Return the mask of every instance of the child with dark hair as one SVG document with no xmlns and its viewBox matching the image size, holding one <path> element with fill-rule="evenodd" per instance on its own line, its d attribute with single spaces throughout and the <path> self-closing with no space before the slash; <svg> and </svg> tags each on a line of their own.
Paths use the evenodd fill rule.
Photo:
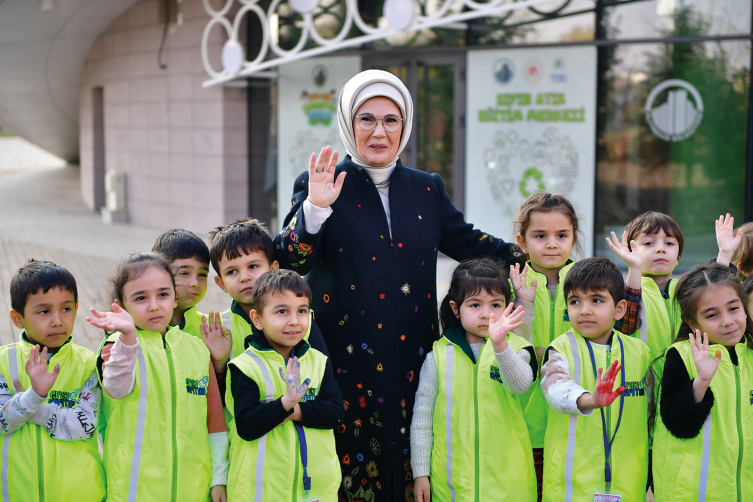
<svg viewBox="0 0 753 502">
<path fill-rule="evenodd" d="M 597 500 L 596 495 L 605 495 L 600 500 L 645 501 L 648 463 L 647 397 L 645 391 L 645 378 L 649 365 L 649 348 L 638 339 L 623 335 L 614 329 L 615 322 L 624 316 L 627 307 L 624 284 L 619 268 L 606 258 L 591 258 L 576 263 L 567 274 L 563 288 L 572 329 L 554 340 L 545 353 L 542 369 L 541 389 L 549 405 L 545 446 L 543 500 L 549 502 L 568 500 Z M 600 409 L 599 416 L 592 413 L 594 409 Z M 604 469 L 593 468 L 603 465 Z"/>
<path fill-rule="evenodd" d="M 536 481 L 529 437 L 519 397 L 534 383 L 538 367 L 533 345 L 511 331 L 523 326 L 523 307 L 514 310 L 507 273 L 491 258 L 478 258 L 462 262 L 454 271 L 448 293 L 441 304 L 440 317 L 443 335 L 427 356 L 421 370 L 410 432 L 411 444 L 411 465 L 415 479 L 414 494 L 416 502 L 427 502 L 432 498 L 439 500 L 510 500 L 535 502 L 536 498 Z"/>
<path fill-rule="evenodd" d="M 680 323 L 680 314 L 672 300 L 677 281 L 670 278 L 681 258 L 684 244 L 684 238 L 681 228 L 670 216 L 659 212 L 646 212 L 628 223 L 620 241 L 613 231 L 611 240 L 607 236 L 607 242 L 610 247 L 628 266 L 627 287 L 640 292 L 641 308 L 640 331 L 635 333 L 649 347 L 651 360 L 658 358 L 673 341 Z"/>
<path fill-rule="evenodd" d="M 249 314 L 253 308 L 251 301 L 257 279 L 264 273 L 279 269 L 279 265 L 275 258 L 275 247 L 272 239 L 263 223 L 252 217 L 242 220 L 238 220 L 216 228 L 209 232 L 209 244 L 211 263 L 217 274 L 215 281 L 219 287 L 231 297 L 232 302 L 230 308 L 219 314 L 220 320 L 209 318 L 209 330 L 218 330 L 220 325 L 230 332 L 231 342 L 227 344 L 217 344 L 218 349 L 212 351 L 212 358 L 219 378 L 223 381 L 224 368 L 228 361 L 246 350 L 246 338 L 254 333 L 254 325 Z M 321 333 L 313 318 L 313 311 L 309 310 L 311 316 L 305 338 L 311 345 L 328 357 L 329 353 Z"/>
<path fill-rule="evenodd" d="M 170 264 L 160 253 L 132 254 L 120 264 L 112 280 L 112 312 L 101 312 L 91 309 L 93 316 L 86 319 L 94 326 L 115 332 L 104 341 L 100 351 L 100 373 L 102 386 L 106 392 L 103 401 L 103 418 L 107 425 L 104 441 L 104 462 L 107 475 L 108 501 L 153 500 L 200 501 L 226 502 L 228 436 L 218 387 L 209 352 L 203 341 L 186 334 L 177 326 L 169 326 L 176 304 L 174 279 Z M 211 336 L 222 337 L 221 331 Z"/>
<path fill-rule="evenodd" d="M 246 350 L 229 363 L 229 390 L 226 394 L 227 408 L 232 413 L 230 424 L 231 442 L 228 487 L 229 500 L 247 499 L 253 493 L 257 502 L 289 500 L 319 500 L 323 502 L 336 502 L 341 473 L 332 430 L 341 426 L 343 433 L 344 405 L 342 395 L 334 379 L 329 358 L 311 346 L 305 339 L 310 319 L 311 290 L 306 282 L 295 272 L 288 270 L 268 271 L 256 280 L 251 299 L 250 317 L 256 329 L 246 340 Z"/>
<path fill-rule="evenodd" d="M 152 251 L 160 253 L 169 260 L 175 279 L 177 306 L 174 310 L 170 325 L 179 326 L 182 331 L 201 338 L 202 315 L 198 312 L 197 307 L 206 294 L 210 260 L 209 249 L 204 241 L 194 233 L 183 229 L 173 229 L 165 232 L 159 236 L 153 244 Z M 209 318 L 215 317 L 215 313 L 209 312 Z"/>
<path fill-rule="evenodd" d="M 78 306 L 76 281 L 68 270 L 52 262 L 30 260 L 18 270 L 11 280 L 11 322 L 22 331 L 18 342 L 0 348 L 0 433 L 3 449 L 0 485 L 6 501 L 45 500 L 45 490 L 50 500 L 77 500 L 99 502 L 106 497 L 104 472 L 98 451 L 96 428 L 101 392 L 96 373 L 96 354 L 74 343 L 71 335 Z M 88 488 L 82 491 L 82 483 Z M 54 364 L 52 372 L 47 369 Z"/>
<path fill-rule="evenodd" d="M 521 273 L 517 265 L 509 270 L 517 304 L 533 303 L 535 314 L 532 332 L 532 340 L 540 364 L 546 349 L 555 338 L 567 332 L 571 327 L 566 312 L 566 301 L 562 286 L 568 272 L 574 265 L 573 254 L 577 252 L 582 241 L 581 218 L 571 201 L 559 194 L 537 193 L 530 196 L 521 206 L 514 221 L 518 243 L 527 256 L 527 264 Z M 543 471 L 543 450 L 548 406 L 542 394 L 540 385 L 535 385 L 529 393 L 530 397 L 525 412 L 534 453 L 538 484 L 538 491 L 540 496 Z M 627 313 L 617 321 L 616 329 L 629 334 L 638 329 L 641 313 L 641 299 L 640 290 L 626 288 L 625 295 L 628 305 Z"/>
<path fill-rule="evenodd" d="M 665 353 L 661 377 L 661 385 L 654 394 L 659 396 L 651 405 L 658 406 L 658 413 L 654 413 L 653 470 L 655 500 L 685 502 L 701 500 L 710 501 L 747 500 L 753 477 L 753 464 L 747 451 L 751 446 L 750 438 L 753 431 L 753 416 L 750 411 L 753 383 L 753 323 L 746 309 L 746 304 L 737 276 L 720 263 L 694 267 L 681 277 L 677 286 L 675 297 L 681 311 L 682 321 L 676 341 Z"/>
</svg>

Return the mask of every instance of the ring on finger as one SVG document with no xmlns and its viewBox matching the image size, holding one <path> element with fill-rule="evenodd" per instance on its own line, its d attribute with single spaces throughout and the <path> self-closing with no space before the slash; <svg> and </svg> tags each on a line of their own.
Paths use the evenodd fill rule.
<svg viewBox="0 0 753 502">
<path fill-rule="evenodd" d="M 316 172 L 323 172 L 323 169 L 316 169 Z"/>
</svg>

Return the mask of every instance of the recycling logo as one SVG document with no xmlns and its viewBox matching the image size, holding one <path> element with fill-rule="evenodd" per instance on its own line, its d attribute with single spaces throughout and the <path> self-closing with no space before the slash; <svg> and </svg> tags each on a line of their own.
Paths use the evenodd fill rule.
<svg viewBox="0 0 753 502">
<path fill-rule="evenodd" d="M 545 186 L 542 180 L 543 176 L 539 170 L 533 167 L 530 167 L 524 173 L 523 178 L 520 182 L 520 192 L 522 196 L 528 198 L 534 193 L 545 190 Z"/>
</svg>

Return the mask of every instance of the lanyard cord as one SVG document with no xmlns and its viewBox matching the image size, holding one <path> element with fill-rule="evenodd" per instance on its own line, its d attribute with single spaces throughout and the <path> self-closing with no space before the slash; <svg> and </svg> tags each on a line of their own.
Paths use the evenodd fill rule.
<svg viewBox="0 0 753 502">
<path fill-rule="evenodd" d="M 624 405 L 624 399 L 625 395 L 623 391 L 620 397 L 620 403 L 618 419 L 614 433 L 610 441 L 608 438 L 608 432 L 606 429 L 606 421 L 603 407 L 600 408 L 602 423 L 602 427 L 605 456 L 605 481 L 608 487 L 611 483 L 611 468 L 609 462 L 611 452 L 611 448 L 619 429 Z M 625 387 L 624 347 L 621 338 L 617 336 L 620 345 L 621 355 L 621 385 Z M 586 340 L 593 369 L 595 378 L 598 378 L 594 353 L 590 342 Z"/>
<path fill-rule="evenodd" d="M 293 422 L 298 436 L 302 466 L 303 466 L 303 480 L 304 490 L 308 491 L 311 490 L 311 478 L 307 474 L 307 445 L 305 433 L 301 424 L 297 422 Z M 292 351 L 291 357 L 295 357 L 295 346 Z"/>
</svg>

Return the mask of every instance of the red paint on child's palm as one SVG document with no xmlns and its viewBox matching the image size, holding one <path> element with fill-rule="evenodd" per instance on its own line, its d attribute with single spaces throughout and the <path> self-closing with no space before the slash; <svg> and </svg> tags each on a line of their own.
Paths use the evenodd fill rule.
<svg viewBox="0 0 753 502">
<path fill-rule="evenodd" d="M 599 376 L 593 398 L 596 407 L 603 407 L 611 405 L 624 391 L 626 389 L 622 386 L 613 391 L 614 384 L 617 376 L 622 367 L 617 361 L 613 361 L 602 380 L 601 377 L 602 369 L 600 369 L 598 373 Z"/>
</svg>

